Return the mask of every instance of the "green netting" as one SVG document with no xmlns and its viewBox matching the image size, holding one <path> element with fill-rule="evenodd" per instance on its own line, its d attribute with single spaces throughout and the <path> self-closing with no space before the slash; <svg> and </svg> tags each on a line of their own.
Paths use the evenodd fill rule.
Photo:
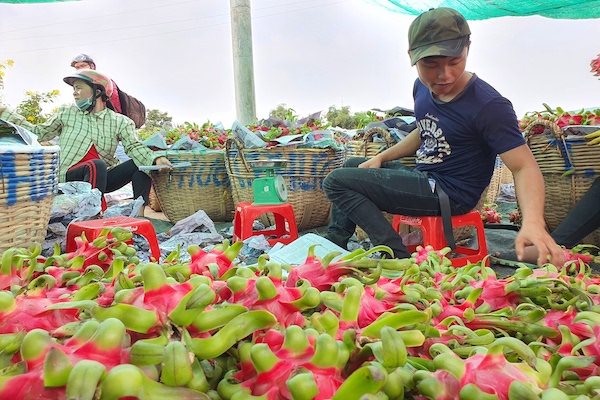
<svg viewBox="0 0 600 400">
<path fill-rule="evenodd" d="M 77 1 L 75 0 L 0 0 L 0 3 L 24 4 L 39 3 L 59 2 L 60 1 Z"/>
<path fill-rule="evenodd" d="M 383 6 L 393 11 L 406 14 L 417 15 L 431 8 L 440 7 L 448 7 L 458 10 L 469 20 L 478 20 L 508 16 L 529 16 L 536 15 L 559 19 L 587 19 L 600 17 L 600 0 L 594 0 L 476 0 L 365 0 Z"/>
</svg>

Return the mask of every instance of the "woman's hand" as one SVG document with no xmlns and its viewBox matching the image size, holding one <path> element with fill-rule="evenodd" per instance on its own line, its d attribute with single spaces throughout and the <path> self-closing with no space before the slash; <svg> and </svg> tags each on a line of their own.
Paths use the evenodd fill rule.
<svg viewBox="0 0 600 400">
<path fill-rule="evenodd" d="M 154 165 L 162 165 L 167 166 L 171 169 L 172 168 L 172 164 L 171 163 L 166 157 L 162 156 L 157 158 L 154 160 Z"/>
</svg>

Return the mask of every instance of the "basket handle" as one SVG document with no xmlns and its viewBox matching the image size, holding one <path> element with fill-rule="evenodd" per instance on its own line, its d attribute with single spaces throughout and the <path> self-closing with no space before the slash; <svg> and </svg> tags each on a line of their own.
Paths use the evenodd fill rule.
<svg viewBox="0 0 600 400">
<path fill-rule="evenodd" d="M 558 140 L 562 140 L 564 136 L 562 129 L 555 123 L 551 121 L 540 119 L 533 121 L 526 127 L 525 131 L 525 135 L 528 141 L 531 136 L 533 135 L 532 131 L 534 127 L 539 126 L 543 126 L 549 129 L 554 138 Z"/>
<path fill-rule="evenodd" d="M 383 137 L 387 146 L 390 147 L 394 145 L 395 141 L 392 137 L 389 131 L 380 127 L 369 128 L 365 133 L 363 141 L 368 142 L 373 142 L 373 139 L 374 135 L 379 134 Z"/>
<path fill-rule="evenodd" d="M 555 123 L 551 121 L 545 120 L 540 119 L 532 122 L 528 125 L 525 131 L 526 136 L 526 140 L 528 144 L 530 139 L 533 135 L 531 131 L 535 127 L 540 125 L 548 128 L 556 141 L 558 149 L 564 160 L 565 164 L 565 174 L 569 173 L 573 173 L 576 169 L 569 153 L 569 149 L 566 143 L 565 134 L 561 128 Z"/>
<path fill-rule="evenodd" d="M 374 127 L 367 130 L 364 135 L 363 142 L 364 157 L 367 157 L 367 143 L 373 142 L 374 136 L 378 134 L 382 136 L 384 140 L 386 145 L 386 149 L 391 147 L 395 144 L 395 140 L 392 137 L 388 130 L 384 129 L 380 127 Z"/>
<path fill-rule="evenodd" d="M 230 152 L 234 143 L 238 150 L 238 155 L 239 155 L 244 166 L 247 172 L 251 172 L 251 169 L 246 160 L 244 154 L 244 146 L 242 142 L 238 138 L 234 136 L 226 140 L 225 147 L 227 161 L 231 170 L 231 162 Z"/>
</svg>

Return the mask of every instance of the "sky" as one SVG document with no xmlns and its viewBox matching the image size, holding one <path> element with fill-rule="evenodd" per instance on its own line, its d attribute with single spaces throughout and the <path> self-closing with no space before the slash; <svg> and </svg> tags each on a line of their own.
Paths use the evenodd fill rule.
<svg viewBox="0 0 600 400">
<path fill-rule="evenodd" d="M 10 58 L 16 63 L 7 72 L 1 97 L 6 105 L 14 108 L 25 96 L 26 89 L 42 92 L 58 89 L 62 92 L 55 105 L 73 102 L 72 91 L 61 79 L 71 73 L 70 61 L 78 53 L 87 53 L 93 57 L 99 71 L 111 77 L 121 89 L 141 100 L 148 108 L 168 112 L 176 123 L 218 121 L 229 127 L 236 118 L 229 0 L 83 0 L 70 2 L 22 5 L 0 4 L 0 63 Z M 278 104 L 285 104 L 301 116 L 333 106 L 349 106 L 353 112 L 374 108 L 387 109 L 397 106 L 412 108 L 412 87 L 417 74 L 407 55 L 407 30 L 414 16 L 395 13 L 364 0 L 252 0 L 252 28 L 257 118 L 265 118 Z M 506 17 L 470 22 L 472 43 L 467 68 L 489 83 L 512 102 L 519 118 L 527 111 L 543 110 L 542 103 L 574 110 L 600 106 L 600 81 L 590 73 L 590 62 L 600 51 L 600 22 L 594 19 L 558 20 L 534 16 L 530 17 Z"/>
</svg>

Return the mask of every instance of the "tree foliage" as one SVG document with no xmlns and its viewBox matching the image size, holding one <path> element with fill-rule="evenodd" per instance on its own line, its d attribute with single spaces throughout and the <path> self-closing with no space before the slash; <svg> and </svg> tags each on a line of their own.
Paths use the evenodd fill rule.
<svg viewBox="0 0 600 400">
<path fill-rule="evenodd" d="M 381 120 L 374 111 L 359 112 L 352 114 L 349 106 L 343 106 L 339 109 L 334 106 L 330 106 L 325 118 L 330 125 L 334 127 L 339 127 L 345 129 L 361 129 L 365 127 L 370 123 L 376 121 Z"/>
<path fill-rule="evenodd" d="M 1 62 L 0 63 L 0 101 L 2 98 L 2 91 L 4 87 L 4 77 L 6 73 L 6 69 L 13 66 L 14 62 L 13 60 L 9 59 L 6 60 Z"/>
<path fill-rule="evenodd" d="M 45 122 L 52 113 L 43 113 L 43 106 L 46 104 L 53 103 L 56 98 L 60 93 L 57 89 L 46 92 L 26 91 L 26 98 L 17 106 L 16 111 L 25 118 L 32 124 L 39 124 Z"/>
<path fill-rule="evenodd" d="M 344 106 L 338 109 L 334 106 L 330 106 L 325 116 L 326 119 L 329 124 L 334 127 L 339 127 L 345 129 L 355 129 L 356 125 L 355 121 L 350 112 L 350 106 Z"/>
<path fill-rule="evenodd" d="M 294 109 L 290 108 L 285 104 L 279 104 L 276 108 L 270 111 L 269 117 L 285 121 L 292 122 L 296 121 L 298 118 Z"/>
<path fill-rule="evenodd" d="M 2 83 L 2 79 L 5 75 L 6 71 L 6 69 L 13 66 L 14 65 L 14 61 L 10 59 L 8 59 L 0 63 L 0 86 Z"/>
<path fill-rule="evenodd" d="M 138 130 L 138 134 L 142 139 L 146 139 L 162 129 L 169 131 L 172 127 L 172 117 L 168 115 L 168 112 L 163 112 L 157 109 L 148 109 L 146 117 L 146 121 L 143 127 Z"/>
</svg>

